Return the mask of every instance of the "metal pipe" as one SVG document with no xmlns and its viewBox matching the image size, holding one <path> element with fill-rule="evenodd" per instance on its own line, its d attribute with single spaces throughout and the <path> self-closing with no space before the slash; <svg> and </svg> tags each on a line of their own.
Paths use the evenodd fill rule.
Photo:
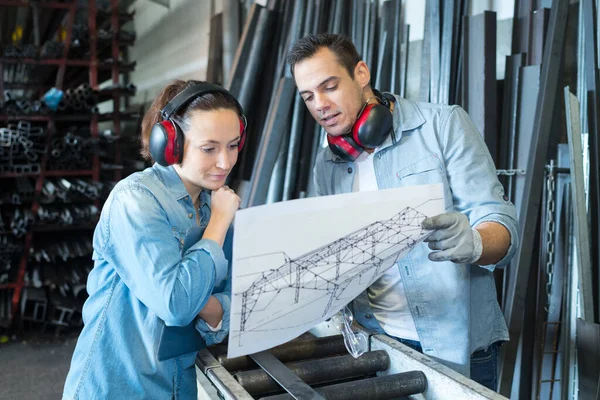
<svg viewBox="0 0 600 400">
<path fill-rule="evenodd" d="M 314 360 L 303 361 L 287 364 L 287 367 L 301 379 L 308 384 L 326 383 L 355 377 L 359 377 L 388 369 L 390 364 L 390 359 L 386 351 L 381 350 L 366 353 L 357 359 L 351 355 L 347 355 Z M 234 375 L 237 381 L 251 394 L 258 394 L 276 391 L 280 389 L 279 385 L 263 370 L 240 371 Z"/>
<path fill-rule="evenodd" d="M 420 371 L 409 371 L 401 373 L 348 382 L 327 386 L 316 389 L 316 392 L 321 394 L 328 400 L 352 400 L 357 399 L 384 400 L 412 395 L 422 393 L 427 389 L 427 380 L 425 374 Z M 266 397 L 264 397 L 260 400 L 287 400 L 293 398 L 287 394 Z"/>
<path fill-rule="evenodd" d="M 265 203 L 270 176 L 275 164 L 283 134 L 288 134 L 281 131 L 280 128 L 289 118 L 294 91 L 294 80 L 290 77 L 282 77 L 278 84 L 276 95 L 272 97 L 267 120 L 257 149 L 257 153 L 253 168 L 250 189 L 248 196 L 244 200 L 242 208 L 263 204 Z"/>
<path fill-rule="evenodd" d="M 284 363 L 309 359 L 320 358 L 335 355 L 345 354 L 347 350 L 345 346 L 343 337 L 339 335 L 320 338 L 298 339 L 276 347 L 270 350 L 274 356 Z M 224 348 L 222 354 L 216 354 L 215 356 L 221 365 L 230 371 L 237 371 L 252 368 L 256 368 L 256 364 L 247 356 L 231 358 L 226 358 L 226 348 Z"/>
</svg>

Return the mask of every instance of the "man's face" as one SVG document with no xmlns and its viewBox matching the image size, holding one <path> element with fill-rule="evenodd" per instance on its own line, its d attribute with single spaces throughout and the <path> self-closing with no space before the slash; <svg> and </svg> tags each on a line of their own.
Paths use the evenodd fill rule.
<svg viewBox="0 0 600 400">
<path fill-rule="evenodd" d="M 360 62 L 355 69 L 355 79 L 351 78 L 348 72 L 340 63 L 333 52 L 325 47 L 320 49 L 311 57 L 296 64 L 294 70 L 295 81 L 300 94 L 312 116 L 325 130 L 329 135 L 336 136 L 349 133 L 364 103 L 364 96 L 363 89 L 369 82 L 368 70 L 364 62 Z"/>
</svg>

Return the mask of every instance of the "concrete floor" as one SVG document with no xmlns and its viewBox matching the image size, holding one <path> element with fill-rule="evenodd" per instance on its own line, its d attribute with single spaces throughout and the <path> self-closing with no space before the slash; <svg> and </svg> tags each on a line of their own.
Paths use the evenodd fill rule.
<svg viewBox="0 0 600 400">
<path fill-rule="evenodd" d="M 0 344 L 0 400 L 61 400 L 63 387 L 70 365 L 71 358 L 77 339 L 77 332 L 57 338 L 52 334 L 32 336 L 18 340 L 12 340 L 4 344 Z M 198 380 L 198 400 L 218 399 L 217 392 L 197 368 Z"/>
<path fill-rule="evenodd" d="M 49 334 L 15 340 L 4 344 L 0 344 L 0 399 L 12 400 L 20 399 L 25 400 L 32 399 L 48 400 L 61 399 L 64 382 L 70 365 L 71 358 L 76 342 L 76 335 L 72 334 L 57 338 Z"/>
</svg>

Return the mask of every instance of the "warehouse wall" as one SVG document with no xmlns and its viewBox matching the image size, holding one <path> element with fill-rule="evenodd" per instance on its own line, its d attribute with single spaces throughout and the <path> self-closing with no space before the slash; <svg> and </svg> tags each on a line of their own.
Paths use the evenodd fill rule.
<svg viewBox="0 0 600 400">
<path fill-rule="evenodd" d="M 130 53 L 130 59 L 137 61 L 137 67 L 130 79 L 138 86 L 138 95 L 132 99 L 132 104 L 145 103 L 152 100 L 161 88 L 174 79 L 205 79 L 207 66 L 209 33 L 211 9 L 210 1 L 200 0 L 171 0 L 169 9 L 148 0 L 138 0 L 130 7 L 136 11 L 136 17 L 134 21 L 137 38 L 135 45 Z M 214 2 L 219 5 L 221 1 Z"/>
<path fill-rule="evenodd" d="M 142 104 L 151 101 L 160 89 L 174 79 L 205 79 L 208 59 L 209 24 L 211 12 L 211 0 L 171 0 L 169 8 L 148 0 L 135 0 L 130 8 L 136 10 L 135 26 L 137 41 L 130 53 L 130 60 L 137 60 L 137 67 L 131 78 L 138 88 L 138 94 L 132 100 L 132 104 Z M 420 50 L 424 24 L 425 4 L 424 0 L 405 0 L 404 9 L 407 21 L 410 25 L 411 54 L 409 72 L 408 98 L 419 91 Z M 495 10 L 498 14 L 498 40 L 504 41 L 498 44 L 499 54 L 497 70 L 499 79 L 503 77 L 504 69 L 504 55 L 510 54 L 510 32 L 512 28 L 513 1 L 497 0 L 472 0 L 470 14 L 477 14 L 487 10 Z M 214 0 L 215 12 L 221 12 L 225 0 Z"/>
</svg>

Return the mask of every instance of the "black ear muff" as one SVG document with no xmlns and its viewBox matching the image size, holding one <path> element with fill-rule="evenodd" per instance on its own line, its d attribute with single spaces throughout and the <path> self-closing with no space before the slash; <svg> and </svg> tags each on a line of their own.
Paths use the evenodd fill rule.
<svg viewBox="0 0 600 400">
<path fill-rule="evenodd" d="M 391 103 L 396 101 L 395 97 L 390 94 L 382 94 L 375 89 L 372 90 L 381 104 L 365 104 L 358 116 L 354 124 L 350 133 L 335 137 L 327 135 L 329 147 L 333 153 L 346 161 L 353 161 L 363 152 L 365 148 L 375 148 L 384 143 L 388 135 L 393 129 L 393 116 L 390 109 Z"/>
<path fill-rule="evenodd" d="M 374 148 L 380 146 L 386 139 L 393 126 L 393 117 L 389 107 L 377 104 L 368 104 L 359 116 L 352 129 L 352 136 L 355 142 L 365 148 Z"/>
<path fill-rule="evenodd" d="M 151 132 L 149 146 L 151 157 L 159 164 L 165 166 L 180 163 L 183 155 L 183 134 L 179 126 L 173 121 L 169 119 L 169 120 L 162 121 L 154 125 Z"/>
<path fill-rule="evenodd" d="M 180 163 L 183 158 L 184 136 L 180 126 L 170 117 L 174 116 L 179 109 L 194 99 L 208 93 L 222 93 L 230 96 L 235 102 L 238 109 L 240 124 L 240 141 L 238 147 L 238 152 L 242 149 L 246 140 L 247 122 L 240 104 L 227 90 L 217 85 L 206 83 L 200 83 L 185 89 L 175 96 L 160 112 L 162 120 L 154 125 L 151 131 L 149 141 L 149 148 L 152 159 L 159 164 L 165 166 Z"/>
</svg>

